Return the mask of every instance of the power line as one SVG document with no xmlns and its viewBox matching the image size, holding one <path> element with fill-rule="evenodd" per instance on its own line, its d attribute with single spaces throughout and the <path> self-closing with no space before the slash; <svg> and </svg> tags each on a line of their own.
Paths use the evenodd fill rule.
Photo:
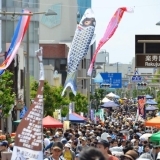
<svg viewBox="0 0 160 160">
<path fill-rule="evenodd" d="M 159 4 L 144 5 L 137 6 L 139 5 L 135 6 L 132 6 L 132 8 L 136 8 L 139 7 L 137 8 L 144 7 L 149 7 L 160 6 L 160 2 Z M 40 3 L 32 2 L 25 2 L 29 4 L 34 4 L 46 6 L 53 5 L 53 3 L 42 3 L 38 2 Z M 66 7 L 75 8 L 79 7 L 77 8 L 87 8 L 85 6 L 81 6 L 75 5 L 77 6 L 73 5 L 67 5 L 61 4 L 61 6 Z M 117 8 L 117 6 L 100 6 L 98 7 L 93 7 L 96 8 Z M 15 2 L 22 3 L 22 1 L 16 0 L 13 1 Z"/>
</svg>

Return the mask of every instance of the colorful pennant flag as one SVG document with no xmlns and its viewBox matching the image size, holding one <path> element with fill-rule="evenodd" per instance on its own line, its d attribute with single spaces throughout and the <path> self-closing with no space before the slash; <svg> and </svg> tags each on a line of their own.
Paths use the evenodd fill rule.
<svg viewBox="0 0 160 160">
<path fill-rule="evenodd" d="M 120 22 L 124 12 L 126 11 L 127 12 L 133 12 L 133 9 L 125 8 L 127 7 L 121 7 L 123 8 L 118 8 L 117 10 L 110 21 L 104 34 L 102 39 L 100 41 L 97 48 L 96 49 L 91 62 L 90 65 L 89 69 L 87 74 L 90 76 L 91 76 L 95 60 L 96 60 L 96 55 L 97 57 L 98 52 L 105 43 L 112 37 L 116 30 Z"/>
<path fill-rule="evenodd" d="M 16 54 L 22 41 L 25 34 L 28 28 L 30 21 L 30 17 L 32 16 L 28 15 L 22 15 L 20 18 L 16 28 L 13 36 L 12 39 L 11 43 L 6 55 L 6 59 L 4 61 L 0 66 L 0 75 L 3 74 L 4 70 L 10 65 Z M 22 10 L 22 13 L 26 13 L 26 14 L 28 13 L 29 15 L 30 11 L 26 10 Z"/>
</svg>

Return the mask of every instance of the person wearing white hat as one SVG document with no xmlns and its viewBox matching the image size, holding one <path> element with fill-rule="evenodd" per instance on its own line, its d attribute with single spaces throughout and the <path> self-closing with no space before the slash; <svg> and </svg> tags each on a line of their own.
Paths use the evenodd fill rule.
<svg viewBox="0 0 160 160">
<path fill-rule="evenodd" d="M 66 143 L 64 147 L 63 156 L 66 160 L 74 160 L 75 158 L 75 154 L 71 149 L 71 144 L 70 143 Z"/>
</svg>

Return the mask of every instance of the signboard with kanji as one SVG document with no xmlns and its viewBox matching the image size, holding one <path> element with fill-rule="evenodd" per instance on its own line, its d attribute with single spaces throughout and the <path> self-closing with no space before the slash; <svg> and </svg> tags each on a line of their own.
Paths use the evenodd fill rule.
<svg viewBox="0 0 160 160">
<path fill-rule="evenodd" d="M 135 35 L 135 67 L 138 68 L 151 68 L 160 67 L 160 35 Z"/>
<path fill-rule="evenodd" d="M 156 55 L 148 54 L 139 54 L 134 58 L 136 58 L 135 62 L 136 64 L 134 65 L 138 68 L 149 68 L 160 67 L 160 54 L 154 54 Z"/>
</svg>

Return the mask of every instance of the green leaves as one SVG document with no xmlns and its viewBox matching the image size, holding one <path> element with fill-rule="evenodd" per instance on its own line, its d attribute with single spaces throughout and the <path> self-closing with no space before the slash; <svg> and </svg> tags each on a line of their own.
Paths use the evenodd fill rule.
<svg viewBox="0 0 160 160">
<path fill-rule="evenodd" d="M 74 102 L 75 108 L 75 112 L 77 113 L 84 112 L 82 113 L 87 113 L 88 111 L 88 101 L 87 97 L 80 93 L 76 93 L 78 94 L 75 96 L 74 95 L 71 91 L 69 94 L 69 98 L 71 102 Z"/>
<path fill-rule="evenodd" d="M 91 103 L 91 107 L 97 110 L 98 110 L 98 107 L 103 103 L 101 102 L 102 100 L 105 96 L 105 90 L 103 89 L 98 88 L 100 89 L 96 89 L 93 95 L 90 96 Z"/>
<path fill-rule="evenodd" d="M 159 83 L 160 81 L 160 77 L 159 73 L 160 75 L 160 70 L 157 70 L 157 71 L 153 77 L 152 82 L 153 83 Z M 154 78 L 155 78 L 155 79 L 154 80 Z"/>
<path fill-rule="evenodd" d="M 0 76 L 0 102 L 1 108 L 0 108 L 2 112 L 1 113 L 1 117 L 7 118 L 9 114 L 10 109 L 11 110 L 13 103 L 14 105 L 15 97 L 15 93 L 13 91 L 13 81 L 12 79 L 13 73 L 12 73 L 7 70 L 6 70 L 4 74 Z"/>
<path fill-rule="evenodd" d="M 62 97 L 61 94 L 63 90 L 63 88 L 62 86 L 58 87 L 54 87 L 50 85 L 49 84 L 46 80 L 44 83 L 44 95 L 43 93 L 44 101 L 44 114 L 45 116 L 48 115 L 52 116 L 55 109 L 61 109 L 61 113 L 62 117 L 64 117 L 68 114 L 69 110 L 69 104 L 70 102 L 74 102 L 75 106 L 75 112 L 78 113 L 82 112 L 87 113 L 88 111 L 88 101 L 87 97 L 79 93 L 78 92 L 76 96 L 74 96 L 72 92 L 69 92 L 67 95 L 68 90 L 65 94 L 66 95 Z M 34 99 L 37 93 L 38 86 L 38 82 L 37 82 L 34 80 L 33 79 L 30 83 L 30 94 L 32 99 Z"/>
<path fill-rule="evenodd" d="M 157 92 L 157 96 L 156 100 L 158 104 L 158 106 L 157 104 L 159 111 L 160 109 L 160 91 Z"/>
<path fill-rule="evenodd" d="M 61 94 L 63 89 L 60 85 L 60 87 L 54 87 L 50 85 L 49 84 L 46 80 L 44 83 L 44 95 L 43 93 L 44 101 L 44 114 L 45 116 L 48 115 L 52 116 L 54 111 L 56 110 L 54 109 L 60 109 L 66 106 L 68 107 L 70 101 L 69 100 L 67 97 L 62 97 Z M 30 92 L 31 98 L 34 99 L 37 93 L 38 86 L 38 82 L 36 81 L 32 81 L 30 84 L 30 89 L 31 87 Z"/>
<path fill-rule="evenodd" d="M 67 106 L 63 106 L 61 109 L 61 115 L 62 117 L 66 117 L 66 116 L 69 112 L 69 107 Z"/>
</svg>

